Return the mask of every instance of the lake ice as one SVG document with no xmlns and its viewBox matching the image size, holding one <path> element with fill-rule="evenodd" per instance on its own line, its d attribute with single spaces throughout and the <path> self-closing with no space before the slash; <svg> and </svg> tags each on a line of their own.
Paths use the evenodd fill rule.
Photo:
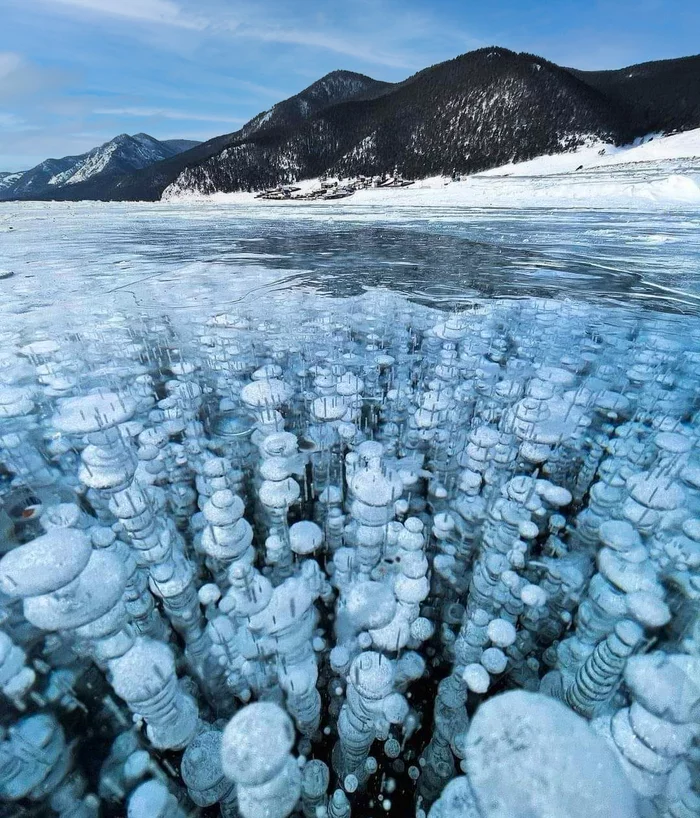
<svg viewBox="0 0 700 818">
<path fill-rule="evenodd" d="M 631 209 L 468 208 L 441 200 L 429 208 L 395 197 L 383 209 L 361 200 L 329 206 L 177 201 L 159 204 L 3 204 L 0 208 L 0 661 L 0 796 L 9 810 L 38 805 L 67 816 L 241 815 L 246 818 L 401 815 L 432 817 L 694 815 L 698 809 L 700 686 L 700 209 L 687 203 Z"/>
</svg>

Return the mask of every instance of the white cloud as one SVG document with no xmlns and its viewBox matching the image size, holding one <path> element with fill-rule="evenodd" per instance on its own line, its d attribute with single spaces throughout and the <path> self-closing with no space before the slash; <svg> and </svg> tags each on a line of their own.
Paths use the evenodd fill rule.
<svg viewBox="0 0 700 818">
<path fill-rule="evenodd" d="M 12 52 L 0 52 L 0 81 L 6 78 L 17 71 L 22 65 L 22 59 L 19 54 Z"/>
<path fill-rule="evenodd" d="M 225 81 L 234 87 L 254 93 L 271 97 L 278 101 L 288 96 L 287 92 L 252 82 L 228 77 L 227 76 Z"/>
<path fill-rule="evenodd" d="M 413 68 L 415 61 L 407 55 L 377 48 L 375 43 L 369 42 L 362 43 L 364 38 L 352 35 L 341 36 L 328 32 L 287 28 L 251 28 L 240 28 L 237 33 L 241 35 L 262 41 L 305 46 L 327 50 L 374 64 L 407 69 Z"/>
<path fill-rule="evenodd" d="M 211 115 L 194 112 L 183 111 L 165 108 L 147 107 L 111 107 L 96 109 L 94 113 L 100 115 L 107 115 L 131 117 L 160 118 L 187 121 L 220 122 L 238 124 L 243 124 L 245 120 L 238 118 L 226 117 L 215 114 Z"/>
<path fill-rule="evenodd" d="M 199 18 L 186 15 L 178 5 L 170 0 L 43 0 L 44 3 L 50 5 L 57 10 L 61 7 L 144 22 L 164 24 L 189 29 L 202 29 L 207 27 L 207 21 Z"/>
<path fill-rule="evenodd" d="M 20 130 L 25 124 L 25 120 L 22 118 L 12 113 L 0 112 L 0 129 L 5 130 Z"/>
<path fill-rule="evenodd" d="M 0 100 L 7 100 L 11 98 L 17 98 L 24 100 L 33 95 L 51 91 L 65 84 L 69 78 L 68 72 L 62 69 L 50 69 L 30 62 L 21 55 L 14 52 L 0 52 Z"/>
</svg>

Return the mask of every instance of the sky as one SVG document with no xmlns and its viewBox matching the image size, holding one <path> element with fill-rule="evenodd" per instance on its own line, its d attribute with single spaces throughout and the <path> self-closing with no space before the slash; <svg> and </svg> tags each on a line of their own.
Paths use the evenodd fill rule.
<svg viewBox="0 0 700 818">
<path fill-rule="evenodd" d="M 259 112 L 296 93 L 330 71 L 340 68 L 357 71 L 385 81 L 399 81 L 427 66 L 476 48 L 494 45 L 534 53 L 558 63 L 582 69 L 612 69 L 643 61 L 690 55 L 700 50 L 700 4 L 695 0 L 451 0 L 183 0 L 0 0 L 0 171 L 24 170 L 47 158 L 83 153 L 121 133 L 146 132 L 159 139 L 178 138 L 204 139 L 234 131 Z"/>
</svg>

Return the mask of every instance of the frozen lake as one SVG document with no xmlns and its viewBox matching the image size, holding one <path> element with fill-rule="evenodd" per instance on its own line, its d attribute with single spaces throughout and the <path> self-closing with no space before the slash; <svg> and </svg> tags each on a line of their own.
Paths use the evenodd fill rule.
<svg viewBox="0 0 700 818">
<path fill-rule="evenodd" d="M 687 208 L 651 212 L 584 210 L 430 208 L 392 205 L 386 208 L 360 204 L 280 204 L 233 205 L 190 203 L 152 204 L 78 204 L 10 203 L 0 206 L 0 273 L 15 274 L 0 280 L 3 313 L 8 326 L 62 323 L 69 315 L 81 319 L 92 310 L 165 311 L 174 314 L 201 309 L 206 313 L 237 304 L 258 302 L 267 293 L 312 293 L 336 297 L 353 296 L 377 288 L 396 291 L 424 304 L 454 308 L 481 298 L 554 298 L 694 314 L 700 305 L 700 211 Z"/>
<path fill-rule="evenodd" d="M 695 731 L 700 693 L 700 210 L 499 209 L 394 203 L 371 204 L 8 204 L 0 206 L 0 678 L 4 706 L 0 797 L 20 801 L 34 772 L 56 785 L 71 763 L 72 805 L 101 804 L 104 818 L 155 814 L 148 799 L 177 797 L 184 816 L 207 804 L 240 804 L 263 798 L 258 815 L 288 816 L 299 797 L 333 798 L 334 815 L 463 818 L 462 794 L 487 786 L 507 803 L 523 800 L 523 812 L 553 815 L 634 818 L 636 801 L 669 786 L 664 804 L 690 803 L 694 760 L 679 737 Z M 42 737 L 30 754 L 24 735 Z"/>
</svg>

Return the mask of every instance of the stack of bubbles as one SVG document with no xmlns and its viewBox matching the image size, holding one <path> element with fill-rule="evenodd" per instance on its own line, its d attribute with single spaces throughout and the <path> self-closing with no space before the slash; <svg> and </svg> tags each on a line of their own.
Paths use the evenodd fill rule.
<svg viewBox="0 0 700 818">
<path fill-rule="evenodd" d="M 422 818 L 635 818 L 689 818 L 700 813 L 700 328 L 684 317 L 615 311 L 614 321 L 591 306 L 533 300 L 482 304 L 449 314 L 388 295 L 351 304 L 225 313 L 178 327 L 159 318 L 122 315 L 62 334 L 5 332 L 0 363 L 0 794 L 7 815 L 112 816 L 210 816 L 338 818 L 413 814 Z"/>
</svg>

